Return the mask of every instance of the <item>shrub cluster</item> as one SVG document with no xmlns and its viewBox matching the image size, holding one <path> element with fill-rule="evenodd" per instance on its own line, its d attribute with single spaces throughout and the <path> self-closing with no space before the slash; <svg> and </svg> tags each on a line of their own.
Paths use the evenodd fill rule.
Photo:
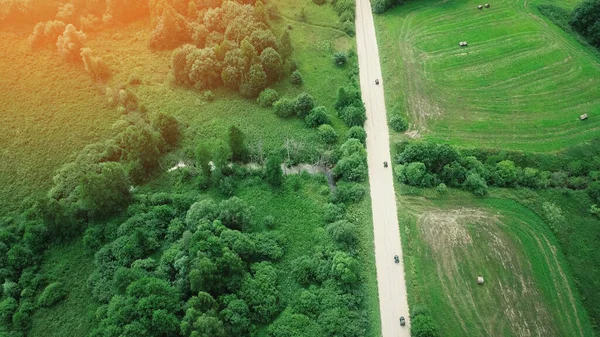
<svg viewBox="0 0 600 337">
<path fill-rule="evenodd" d="M 350 138 L 341 146 L 339 159 L 333 170 L 333 172 L 336 178 L 351 182 L 363 182 L 368 176 L 366 150 L 360 140 L 355 138 Z"/>
<path fill-rule="evenodd" d="M 523 157 L 518 162 L 533 164 L 539 167 L 520 166 L 508 158 L 519 159 L 519 155 L 515 154 L 511 157 L 506 152 L 496 153 L 477 152 L 478 157 L 471 155 L 468 150 L 459 151 L 452 146 L 421 142 L 397 145 L 398 151 L 396 162 L 401 165 L 394 167 L 394 173 L 399 181 L 410 185 L 430 187 L 443 183 L 449 187 L 462 188 L 479 195 L 486 194 L 488 186 L 505 187 L 524 187 L 537 189 L 554 188 L 587 189 L 592 202 L 600 202 L 596 194 L 600 195 L 600 146 L 600 142 L 595 141 L 585 148 L 587 155 L 584 160 L 580 159 L 575 160 L 566 154 L 563 160 L 552 159 L 552 161 L 567 162 L 562 168 L 558 167 L 553 170 L 543 170 L 543 161 L 534 161 Z"/>
<path fill-rule="evenodd" d="M 337 92 L 337 98 L 335 104 L 335 108 L 339 117 L 344 121 L 346 125 L 350 127 L 357 126 L 363 126 L 366 119 L 366 111 L 360 96 L 360 91 L 356 83 L 352 83 L 344 87 L 340 87 Z"/>
<path fill-rule="evenodd" d="M 284 73 L 284 63 L 292 51 L 291 41 L 288 32 L 283 33 L 279 42 L 268 26 L 268 21 L 260 12 L 265 9 L 261 2 L 257 2 L 254 6 L 226 0 L 220 7 L 209 8 L 202 17 L 202 24 L 188 24 L 185 17 L 170 7 L 165 7 L 157 21 L 156 27 L 151 40 L 151 46 L 156 49 L 168 49 L 186 42 L 195 42 L 178 48 L 172 54 L 172 69 L 175 82 L 182 85 L 193 86 L 200 90 L 204 90 L 222 86 L 238 92 L 245 97 L 256 97 L 270 84 L 277 82 Z"/>
</svg>

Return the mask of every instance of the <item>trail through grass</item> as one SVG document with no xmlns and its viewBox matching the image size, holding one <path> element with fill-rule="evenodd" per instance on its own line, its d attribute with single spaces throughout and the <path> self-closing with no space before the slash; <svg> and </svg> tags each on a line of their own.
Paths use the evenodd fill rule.
<svg viewBox="0 0 600 337">
<path fill-rule="evenodd" d="M 590 48 L 583 45 L 541 16 L 533 3 L 504 0 L 492 3 L 490 8 L 478 10 L 476 1 L 449 1 L 426 0 L 409 2 L 375 18 L 386 89 L 386 102 L 389 108 L 397 104 L 410 119 L 412 129 L 417 130 L 427 139 L 467 146 L 496 147 L 537 152 L 554 151 L 588 139 L 598 134 L 600 127 L 600 94 L 595 89 L 600 83 L 600 56 Z M 583 123 L 577 117 L 586 112 L 591 118 Z M 468 41 L 468 47 L 458 47 L 458 41 Z"/>
</svg>

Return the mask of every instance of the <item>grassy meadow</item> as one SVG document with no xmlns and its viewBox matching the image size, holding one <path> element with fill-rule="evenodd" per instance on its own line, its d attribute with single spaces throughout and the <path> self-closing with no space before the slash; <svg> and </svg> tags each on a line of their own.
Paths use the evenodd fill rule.
<svg viewBox="0 0 600 337">
<path fill-rule="evenodd" d="M 404 247 L 410 307 L 424 305 L 430 308 L 433 318 L 445 336 L 592 336 L 593 332 L 586 312 L 582 304 L 565 259 L 554 236 L 546 225 L 536 214 L 514 201 L 495 198 L 478 199 L 463 192 L 451 191 L 443 196 L 432 190 L 422 190 L 406 187 L 398 202 L 400 224 Z M 484 285 L 478 285 L 475 279 L 482 275 L 485 281 Z"/>
<path fill-rule="evenodd" d="M 225 142 L 230 125 L 237 125 L 247 135 L 249 144 L 255 144 L 260 140 L 267 151 L 280 149 L 288 138 L 311 148 L 318 140 L 315 130 L 306 128 L 300 119 L 281 119 L 274 115 L 272 109 L 259 107 L 254 100 L 244 99 L 236 93 L 222 89 L 215 90 L 215 102 L 206 102 L 199 91 L 173 86 L 170 77 L 171 51 L 152 52 L 148 47 L 148 37 L 153 29 L 148 18 L 128 24 L 87 33 L 86 45 L 100 55 L 111 70 L 112 76 L 106 83 L 94 82 L 80 64 L 70 64 L 63 61 L 52 44 L 34 52 L 29 49 L 27 38 L 33 30 L 33 24 L 4 28 L 0 34 L 0 41 L 13 46 L 0 52 L 0 145 L 0 213 L 6 213 L 15 209 L 24 197 L 37 193 L 44 193 L 51 186 L 54 171 L 70 160 L 86 145 L 109 138 L 112 134 L 111 125 L 120 117 L 116 109 L 109 108 L 104 94 L 107 86 L 113 88 L 125 83 L 134 74 L 142 80 L 141 85 L 129 87 L 150 111 L 161 111 L 172 114 L 188 127 L 183 146 L 195 147 L 198 142 L 221 140 Z M 292 56 L 303 76 L 304 85 L 299 88 L 291 85 L 287 74 L 274 88 L 284 95 L 293 96 L 305 91 L 314 96 L 318 105 L 326 106 L 338 134 L 343 135 L 348 128 L 335 116 L 333 108 L 337 86 L 347 83 L 349 69 L 334 67 L 331 57 L 335 51 L 347 51 L 353 48 L 354 40 L 341 31 L 327 26 L 339 19 L 329 6 L 318 6 L 309 1 L 303 1 L 309 19 L 308 23 L 295 21 L 299 3 L 290 4 L 278 0 L 278 7 L 284 16 L 273 24 L 277 38 L 290 23 L 293 27 L 290 33 L 295 50 Z"/>
<path fill-rule="evenodd" d="M 583 46 L 572 36 L 564 32 L 538 13 L 535 3 L 510 1 L 490 2 L 491 7 L 478 10 L 476 1 L 447 1 L 426 0 L 409 2 L 375 18 L 386 90 L 386 102 L 388 109 L 396 105 L 409 117 L 411 131 L 418 131 L 418 136 L 435 141 L 467 146 L 490 147 L 537 152 L 555 151 L 597 136 L 600 125 L 600 95 L 595 89 L 600 82 L 600 55 L 590 47 Z M 577 117 L 585 112 L 591 117 L 582 123 Z M 468 47 L 458 47 L 459 41 L 468 41 Z M 561 5 L 572 7 L 576 2 L 570 1 Z"/>
<path fill-rule="evenodd" d="M 27 38 L 34 27 L 3 28 L 0 32 L 0 41 L 11 48 L 2 48 L 0 54 L 0 214 L 14 210 L 22 199 L 35 193 L 43 193 L 50 188 L 55 170 L 65 163 L 73 159 L 73 155 L 89 144 L 108 138 L 112 135 L 111 125 L 119 116 L 118 112 L 105 104 L 104 87 L 93 81 L 80 65 L 66 64 L 54 49 L 48 48 L 33 52 L 29 49 Z"/>
</svg>

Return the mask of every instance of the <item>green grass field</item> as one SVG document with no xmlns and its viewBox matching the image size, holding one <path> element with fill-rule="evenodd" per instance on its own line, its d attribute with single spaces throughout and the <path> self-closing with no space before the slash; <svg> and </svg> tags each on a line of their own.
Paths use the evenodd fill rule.
<svg viewBox="0 0 600 337">
<path fill-rule="evenodd" d="M 593 336 L 589 319 L 583 307 L 566 263 L 556 240 L 544 222 L 529 210 L 513 201 L 494 198 L 478 199 L 461 192 L 451 191 L 448 195 L 441 197 L 435 192 L 412 189 L 414 195 L 402 195 L 399 201 L 399 214 L 405 254 L 405 261 L 411 308 L 420 304 L 428 307 L 444 336 Z M 476 276 L 484 276 L 485 285 L 477 285 Z"/>
<path fill-rule="evenodd" d="M 477 10 L 477 1 L 450 1 L 425 0 L 409 2 L 375 18 L 386 91 L 388 109 L 397 104 L 411 122 L 411 129 L 426 139 L 466 146 L 491 147 L 538 152 L 555 151 L 594 137 L 600 129 L 600 95 L 595 89 L 600 82 L 600 57 L 592 48 L 584 46 L 537 13 L 536 3 L 505 0 L 491 3 L 490 9 Z M 591 117 L 582 123 L 577 117 L 585 112 Z M 459 41 L 468 41 L 468 47 L 458 47 Z M 560 4 L 573 7 L 574 1 Z"/>
</svg>

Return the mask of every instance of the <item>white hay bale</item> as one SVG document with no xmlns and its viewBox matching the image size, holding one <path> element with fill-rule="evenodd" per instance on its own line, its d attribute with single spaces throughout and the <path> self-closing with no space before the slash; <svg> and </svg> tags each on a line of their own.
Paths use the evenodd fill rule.
<svg viewBox="0 0 600 337">
<path fill-rule="evenodd" d="M 484 278 L 480 276 L 478 276 L 477 279 L 477 283 L 480 285 L 484 283 Z"/>
</svg>

